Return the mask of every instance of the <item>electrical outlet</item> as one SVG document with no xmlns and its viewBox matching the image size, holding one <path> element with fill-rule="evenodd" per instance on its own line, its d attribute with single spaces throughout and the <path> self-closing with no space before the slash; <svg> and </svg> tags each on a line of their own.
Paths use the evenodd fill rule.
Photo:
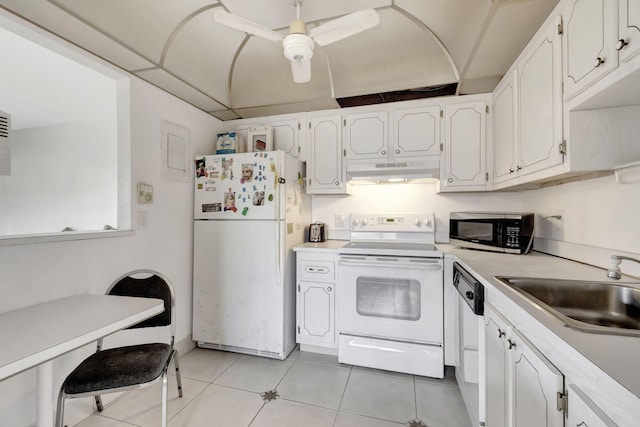
<svg viewBox="0 0 640 427">
<path fill-rule="evenodd" d="M 554 226 L 555 230 L 561 235 L 560 239 L 564 239 L 564 226 L 565 212 L 563 211 L 558 211 L 556 215 L 561 217 L 558 219 L 554 218 L 550 218 L 546 220 L 551 221 Z"/>
<path fill-rule="evenodd" d="M 146 211 L 139 211 L 138 214 L 138 229 L 147 229 L 148 227 L 148 212 Z"/>
</svg>

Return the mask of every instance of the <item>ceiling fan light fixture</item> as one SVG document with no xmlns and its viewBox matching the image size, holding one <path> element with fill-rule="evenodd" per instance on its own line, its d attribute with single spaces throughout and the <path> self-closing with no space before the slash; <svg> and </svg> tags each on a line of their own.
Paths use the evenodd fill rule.
<svg viewBox="0 0 640 427">
<path fill-rule="evenodd" d="M 289 34 L 283 41 L 284 55 L 290 62 L 301 62 L 310 60 L 313 56 L 314 41 L 311 38 L 304 34 Z"/>
<path fill-rule="evenodd" d="M 302 34 L 306 35 L 307 34 L 307 30 L 305 22 L 299 19 L 296 19 L 291 22 L 289 29 L 289 34 Z"/>
<path fill-rule="evenodd" d="M 298 0 L 294 2 L 296 10 L 296 18 L 290 23 L 289 34 L 285 37 L 281 34 L 236 15 L 233 15 L 218 7 L 213 13 L 214 20 L 226 26 L 269 40 L 278 41 L 282 40 L 284 51 L 284 56 L 290 61 L 293 79 L 295 83 L 305 83 L 311 80 L 311 65 L 310 61 L 313 56 L 313 50 L 316 42 L 319 46 L 325 46 L 373 27 L 379 23 L 379 17 L 375 9 L 366 9 L 345 15 L 314 27 L 308 34 L 305 22 L 300 19 L 300 10 L 303 0 Z"/>
</svg>

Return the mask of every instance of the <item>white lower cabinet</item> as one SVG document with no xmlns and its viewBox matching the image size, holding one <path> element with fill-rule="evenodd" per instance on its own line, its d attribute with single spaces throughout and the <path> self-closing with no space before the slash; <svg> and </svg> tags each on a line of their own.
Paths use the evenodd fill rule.
<svg viewBox="0 0 640 427">
<path fill-rule="evenodd" d="M 580 388 L 573 384 L 568 386 L 568 404 L 569 408 L 566 427 L 617 427 L 618 425 L 609 418 Z"/>
<path fill-rule="evenodd" d="M 296 306 L 297 318 L 296 342 L 302 345 L 309 345 L 321 347 L 336 348 L 335 323 L 335 271 L 336 255 L 332 253 L 328 254 L 314 252 L 310 253 L 297 252 L 297 302 Z"/>
<path fill-rule="evenodd" d="M 485 326 L 486 364 L 486 427 L 564 427 L 564 412 L 559 409 L 564 393 L 564 377 L 536 348 L 489 304 L 485 304 L 484 322 Z"/>
</svg>

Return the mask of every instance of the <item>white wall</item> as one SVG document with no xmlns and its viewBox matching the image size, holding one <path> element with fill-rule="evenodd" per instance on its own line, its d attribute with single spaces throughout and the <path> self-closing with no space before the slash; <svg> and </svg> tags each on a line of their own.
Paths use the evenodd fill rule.
<svg viewBox="0 0 640 427">
<path fill-rule="evenodd" d="M 0 177 L 5 183 L 5 204 L 0 205 L 0 221 L 4 216 L 4 234 L 25 234 L 58 232 L 68 226 L 76 230 L 101 230 L 107 224 L 117 228 L 118 189 L 117 148 L 115 110 L 114 105 L 109 112 L 112 118 L 104 123 L 78 123 L 18 130 L 12 133 L 12 175 Z"/>
<path fill-rule="evenodd" d="M 0 247 L 0 312 L 74 294 L 103 293 L 114 278 L 127 271 L 140 268 L 151 268 L 162 272 L 172 281 L 176 292 L 177 330 L 176 337 L 178 341 L 188 338 L 191 332 L 192 264 L 192 225 L 193 183 L 162 181 L 160 150 L 162 120 L 167 120 L 189 129 L 192 154 L 212 154 L 216 132 L 221 131 L 221 121 L 140 80 L 133 78 L 131 85 L 131 107 L 132 185 L 143 182 L 154 186 L 154 203 L 150 205 L 132 205 L 134 227 L 139 210 L 148 212 L 148 228 L 136 231 L 133 236 Z M 31 370 L 0 383 L 0 426 L 27 426 L 35 422 L 35 376 Z M 63 377 L 92 349 L 88 348 L 62 357 L 53 365 L 56 377 L 55 390 Z M 56 319 L 42 319 L 49 322 Z"/>
<path fill-rule="evenodd" d="M 536 227 L 534 249 L 606 268 L 610 265 L 610 254 L 624 254 L 640 259 L 640 227 L 637 222 L 640 212 L 640 183 L 620 184 L 611 176 L 570 183 L 540 189 L 520 192 L 454 193 L 436 193 L 432 184 L 352 185 L 352 194 L 348 196 L 312 196 L 312 221 L 324 221 L 328 227 L 328 238 L 348 239 L 348 217 L 351 212 L 384 211 L 390 212 L 411 211 L 434 211 L 436 218 L 437 241 L 443 242 L 448 240 L 448 218 L 450 212 L 469 210 L 536 212 Z M 640 276 L 640 265 L 623 260 L 621 268 L 624 273 Z M 543 216 L 561 214 L 563 218 L 561 223 Z M 345 227 L 336 227 L 336 216 L 343 218 Z"/>
<path fill-rule="evenodd" d="M 435 184 L 384 184 L 380 185 L 351 185 L 352 193 L 348 196 L 313 196 L 312 203 L 312 211 L 313 221 L 321 221 L 327 224 L 329 238 L 340 239 L 348 239 L 349 214 L 353 212 L 357 213 L 378 212 L 406 212 L 421 211 L 434 212 L 436 219 L 436 240 L 440 242 L 448 242 L 449 222 L 449 213 L 455 211 L 499 211 L 518 212 L 522 210 L 522 200 L 521 193 L 506 192 L 486 193 L 436 193 Z M 336 227 L 336 214 L 344 219 L 343 227 Z"/>
<path fill-rule="evenodd" d="M 640 258 L 640 226 L 638 222 L 640 215 L 640 183 L 628 184 L 617 184 L 614 175 L 605 177 L 523 192 L 523 208 L 537 213 L 539 223 L 534 248 L 550 253 L 603 267 L 609 267 L 610 254 L 623 254 Z M 640 265 L 624 261 L 621 266 L 622 271 L 640 277 Z M 562 213 L 563 219 L 561 224 L 552 219 L 540 221 L 542 216 L 558 214 Z"/>
</svg>

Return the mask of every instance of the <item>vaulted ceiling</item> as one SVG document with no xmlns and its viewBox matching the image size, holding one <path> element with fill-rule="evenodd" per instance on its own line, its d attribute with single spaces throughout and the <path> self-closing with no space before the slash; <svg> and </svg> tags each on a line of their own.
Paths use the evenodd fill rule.
<svg viewBox="0 0 640 427">
<path fill-rule="evenodd" d="M 81 47 L 223 120 L 313 110 L 337 108 L 340 98 L 454 85 L 457 95 L 491 91 L 525 45 L 559 0 L 304 0 L 300 15 L 310 28 L 340 16 L 366 8 L 375 8 L 381 20 L 376 27 L 324 47 L 314 46 L 311 82 L 299 84 L 292 81 L 289 61 L 284 57 L 282 43 L 265 40 L 225 26 L 212 19 L 213 10 L 221 8 L 285 35 L 296 14 L 293 0 L 0 0 L 1 7 L 22 17 Z"/>
</svg>

